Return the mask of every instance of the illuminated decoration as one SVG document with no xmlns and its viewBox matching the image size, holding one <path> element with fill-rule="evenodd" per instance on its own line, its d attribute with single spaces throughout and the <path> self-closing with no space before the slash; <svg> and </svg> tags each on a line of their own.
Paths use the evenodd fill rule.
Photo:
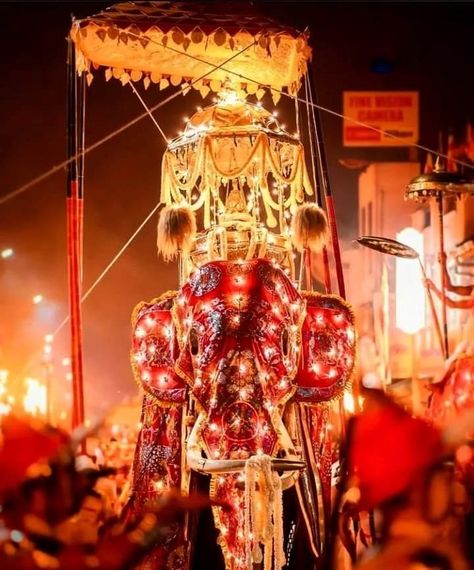
<svg viewBox="0 0 474 570">
<path fill-rule="evenodd" d="M 114 77 L 124 83 L 143 81 L 144 86 L 181 86 L 184 95 L 193 87 L 205 97 L 211 91 L 217 94 L 215 101 L 186 119 L 179 136 L 168 142 L 162 161 L 160 219 L 158 225 L 158 250 L 166 260 L 178 259 L 179 289 L 137 306 L 132 317 L 131 363 L 135 379 L 144 394 L 128 513 L 134 517 L 169 489 L 178 488 L 184 493 L 195 487 L 197 472 L 210 477 L 210 495 L 230 508 L 213 507 L 213 516 L 227 570 L 250 570 L 255 562 L 264 570 L 281 570 L 285 563 L 283 548 L 283 492 L 296 486 L 299 512 L 313 558 L 321 560 L 325 544 L 326 517 L 331 507 L 331 474 L 338 447 L 333 439 L 332 405 L 350 385 L 356 350 L 354 316 L 342 297 L 312 292 L 311 254 L 325 248 L 330 227 L 339 291 L 344 296 L 334 211 L 321 146 L 322 140 L 308 102 L 305 126 L 295 98 L 295 134 L 259 103 L 267 90 L 276 104 L 282 93 L 295 97 L 303 80 L 310 90 L 307 66 L 311 52 L 305 35 L 255 15 L 256 7 L 235 3 L 236 15 L 219 3 L 134 2 L 115 6 L 97 16 L 75 21 L 71 32 L 81 84 L 92 79 L 93 70 L 104 66 L 107 79 Z M 140 567 L 183 570 L 190 568 L 189 536 L 195 535 L 190 517 L 184 524 L 172 525 L 168 539 L 154 548 Z M 311 181 L 299 132 L 305 132 L 319 157 L 312 156 Z M 322 189 L 312 188 L 318 180 Z"/>
<path fill-rule="evenodd" d="M 437 198 L 441 195 L 460 197 L 462 195 L 474 195 L 474 182 L 472 177 L 461 173 L 445 171 L 440 162 L 437 162 L 435 169 L 431 172 L 422 174 L 413 179 L 408 185 L 405 194 L 405 198 L 411 200 L 418 202 L 425 202 L 432 198 Z"/>
<path fill-rule="evenodd" d="M 423 285 L 423 277 L 421 269 L 419 265 L 410 259 L 396 258 L 396 325 L 399 329 L 408 334 L 413 334 L 422 329 L 425 325 L 425 293 Z M 423 238 L 422 234 L 413 228 L 406 228 L 397 234 L 397 240 L 411 247 L 422 257 L 423 255 Z"/>
<path fill-rule="evenodd" d="M 432 396 L 429 401 L 428 412 L 429 417 L 440 427 L 445 427 L 459 423 L 458 421 L 467 410 L 471 409 L 474 401 L 474 316 L 472 312 L 462 327 L 462 338 L 448 364 L 442 378 L 432 384 Z"/>
<path fill-rule="evenodd" d="M 445 170 L 440 156 L 438 156 L 433 171 L 415 177 L 407 186 L 405 193 L 405 199 L 413 200 L 417 202 L 425 202 L 430 201 L 436 204 L 438 217 L 439 259 L 441 275 L 441 286 L 442 294 L 441 299 L 443 334 L 443 346 L 445 359 L 449 358 L 449 344 L 447 318 L 446 289 L 448 284 L 444 264 L 445 254 L 444 231 L 444 197 L 453 197 L 470 196 L 474 195 L 474 181 L 471 176 L 460 173 Z"/>
<path fill-rule="evenodd" d="M 47 408 L 47 393 L 46 386 L 34 378 L 25 378 L 25 387 L 26 391 L 23 400 L 23 405 L 25 412 L 34 416 L 39 415 L 45 415 Z"/>
<path fill-rule="evenodd" d="M 433 395 L 430 401 L 429 410 L 429 414 L 435 423 L 442 426 L 446 426 L 456 421 L 462 411 L 471 407 L 474 400 L 474 355 L 464 352 L 453 362 L 440 382 L 433 385 Z"/>
<path fill-rule="evenodd" d="M 40 304 L 43 300 L 43 296 L 40 294 L 36 294 L 33 298 L 32 300 L 34 304 Z"/>
<path fill-rule="evenodd" d="M 348 306 L 339 297 L 298 291 L 284 271 L 268 260 L 258 258 L 242 262 L 223 260 L 209 262 L 196 269 L 177 294 L 168 293 L 150 303 L 141 303 L 134 312 L 131 360 L 135 378 L 145 391 L 141 431 L 137 449 L 134 488 L 131 504 L 135 510 L 178 482 L 186 490 L 191 470 L 210 474 L 212 496 L 231 503 L 231 510 L 214 508 L 214 517 L 221 534 L 219 541 L 225 554 L 228 568 L 247 569 L 249 552 L 259 548 L 256 541 L 245 542 L 246 517 L 250 508 L 245 490 L 255 480 L 265 480 L 270 494 L 278 496 L 279 484 L 284 489 L 294 484 L 303 465 L 281 416 L 285 407 L 304 405 L 313 455 L 318 457 L 327 502 L 333 449 L 324 427 L 326 417 L 320 403 L 341 397 L 350 380 L 355 358 L 354 318 Z M 199 411 L 182 449 L 180 434 L 183 408 L 189 395 Z M 284 474 L 278 479 L 265 477 L 265 470 L 256 458 L 251 480 L 239 486 L 239 478 L 248 474 L 248 460 L 259 457 L 264 465 L 280 466 Z M 282 561 L 277 541 L 273 544 L 266 534 L 262 556 Z M 282 519 L 276 520 L 273 513 L 272 536 L 279 536 Z"/>
<path fill-rule="evenodd" d="M 293 94 L 297 92 L 311 54 L 306 35 L 262 16 L 250 5 L 245 5 L 245 14 L 230 13 L 227 5 L 192 2 L 153 2 L 120 3 L 92 17 L 75 21 L 71 33 L 77 49 L 77 71 L 88 75 L 89 82 L 96 67 L 105 68 L 105 79 L 116 78 L 123 83 L 143 81 L 145 87 L 156 83 L 160 89 L 181 85 L 184 92 L 192 87 L 204 97 L 211 91 L 219 93 L 231 70 L 240 91 L 261 97 L 270 86 Z M 279 99 L 280 93 L 272 91 L 275 100 Z M 227 67 L 221 63 L 233 57 Z"/>
<path fill-rule="evenodd" d="M 249 222 L 259 222 L 265 220 L 267 226 L 274 227 L 280 222 L 280 231 L 285 224 L 285 213 L 293 210 L 304 200 L 304 189 L 309 196 L 313 193 L 304 162 L 303 148 L 297 136 L 287 133 L 272 114 L 259 105 L 254 105 L 230 96 L 236 93 L 228 88 L 220 97 L 219 102 L 196 113 L 187 123 L 182 135 L 171 142 L 163 158 L 162 166 L 161 201 L 166 204 L 186 202 L 195 210 L 204 207 L 204 228 L 209 228 L 212 222 L 219 227 L 239 223 L 244 228 L 249 226 Z M 272 193 L 268 177 L 274 179 L 274 188 Z"/>
</svg>

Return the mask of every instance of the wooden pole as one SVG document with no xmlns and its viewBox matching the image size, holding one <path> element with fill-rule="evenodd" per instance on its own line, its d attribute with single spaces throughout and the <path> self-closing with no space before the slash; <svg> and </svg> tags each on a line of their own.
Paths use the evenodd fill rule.
<svg viewBox="0 0 474 570">
<path fill-rule="evenodd" d="M 345 286 L 342 267 L 342 262 L 335 213 L 333 198 L 329 180 L 327 160 L 323 138 L 320 111 L 313 105 L 317 100 L 317 94 L 315 85 L 314 74 L 308 73 L 310 84 L 309 86 L 311 106 L 311 112 L 313 117 L 313 121 L 316 147 L 315 152 L 319 174 L 319 178 L 325 199 L 330 229 L 331 239 L 333 250 L 338 288 L 339 295 L 344 299 L 346 298 Z"/>
<path fill-rule="evenodd" d="M 429 304 L 434 326 L 440 347 L 441 351 L 445 358 L 447 358 L 445 351 L 446 347 L 443 338 L 437 312 L 436 311 L 431 290 L 425 285 L 425 291 L 428 298 Z M 419 257 L 418 258 L 423 277 L 424 283 L 426 283 L 427 278 L 425 270 L 423 265 Z"/>
<path fill-rule="evenodd" d="M 448 332 L 447 317 L 446 294 L 447 287 L 446 270 L 444 261 L 445 257 L 444 252 L 445 247 L 444 244 L 444 231 L 443 208 L 443 196 L 442 192 L 439 192 L 436 198 L 438 208 L 439 238 L 439 260 L 441 275 L 442 296 L 441 300 L 442 306 L 442 317 L 443 329 L 444 345 L 445 359 L 449 358 L 449 347 Z"/>
</svg>

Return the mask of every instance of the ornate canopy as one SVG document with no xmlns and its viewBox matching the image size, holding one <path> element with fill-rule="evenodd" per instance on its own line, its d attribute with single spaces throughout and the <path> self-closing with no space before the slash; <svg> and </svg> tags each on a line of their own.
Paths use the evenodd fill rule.
<svg viewBox="0 0 474 570">
<path fill-rule="evenodd" d="M 107 79 L 114 77 L 124 82 L 143 80 L 146 88 L 153 82 L 163 89 L 171 84 L 187 90 L 190 85 L 205 96 L 211 91 L 220 92 L 224 81 L 229 78 L 247 93 L 263 96 L 265 89 L 271 88 L 296 93 L 311 54 L 305 33 L 279 24 L 257 12 L 255 7 L 245 2 L 217 2 L 213 3 L 153 1 L 119 3 L 96 15 L 74 22 L 71 33 L 76 48 L 78 73 L 87 73 L 88 81 L 92 80 L 94 70 L 104 66 Z M 276 99 L 280 96 L 275 90 L 272 95 Z M 228 66 L 223 63 L 231 58 Z"/>
<path fill-rule="evenodd" d="M 197 112 L 189 121 L 183 134 L 169 144 L 163 158 L 162 170 L 161 199 L 165 205 L 178 204 L 185 201 L 196 211 L 204 205 L 204 226 L 209 227 L 211 220 L 211 198 L 213 196 L 221 224 L 227 215 L 234 219 L 237 213 L 242 219 L 252 218 L 255 222 L 260 220 L 260 203 L 264 206 L 267 227 L 274 227 L 278 224 L 273 212 L 284 214 L 287 209 L 293 212 L 298 203 L 303 202 L 305 192 L 310 196 L 313 192 L 304 161 L 303 147 L 297 135 L 292 135 L 285 131 L 273 115 L 258 104 L 252 105 L 243 101 L 227 101 L 221 98 L 220 102 Z M 225 186 L 225 200 L 219 194 L 220 186 Z M 273 182 L 273 192 L 270 187 L 269 176 Z M 244 194 L 244 186 L 248 191 L 247 200 Z M 197 190 L 195 197 L 192 190 Z"/>
</svg>

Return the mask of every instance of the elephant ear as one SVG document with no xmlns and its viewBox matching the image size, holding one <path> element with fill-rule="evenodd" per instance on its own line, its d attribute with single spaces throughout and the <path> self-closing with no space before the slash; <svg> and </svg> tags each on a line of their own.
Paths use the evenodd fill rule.
<svg viewBox="0 0 474 570">
<path fill-rule="evenodd" d="M 185 401 L 186 389 L 184 383 L 174 370 L 174 364 L 178 354 L 178 344 L 171 310 L 175 293 L 169 292 L 148 303 L 140 303 L 135 309 L 132 316 L 132 336 L 131 363 L 136 383 L 155 399 L 163 403 L 176 403 Z"/>
<path fill-rule="evenodd" d="M 306 299 L 307 307 L 307 313 L 302 330 L 302 356 L 296 378 L 297 390 L 295 396 L 296 400 L 303 401 L 314 404 L 334 399 L 341 396 L 345 388 L 351 379 L 354 367 L 355 357 L 355 338 L 354 315 L 349 305 L 338 296 L 304 292 L 301 295 Z"/>
</svg>

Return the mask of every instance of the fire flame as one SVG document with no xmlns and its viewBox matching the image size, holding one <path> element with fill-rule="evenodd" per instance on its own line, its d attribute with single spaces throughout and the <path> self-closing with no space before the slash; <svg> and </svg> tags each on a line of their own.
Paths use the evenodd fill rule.
<svg viewBox="0 0 474 570">
<path fill-rule="evenodd" d="M 24 411 L 34 416 L 39 414 L 44 415 L 46 414 L 47 402 L 47 395 L 46 386 L 34 378 L 26 378 L 25 381 L 26 391 L 23 401 Z"/>
</svg>

